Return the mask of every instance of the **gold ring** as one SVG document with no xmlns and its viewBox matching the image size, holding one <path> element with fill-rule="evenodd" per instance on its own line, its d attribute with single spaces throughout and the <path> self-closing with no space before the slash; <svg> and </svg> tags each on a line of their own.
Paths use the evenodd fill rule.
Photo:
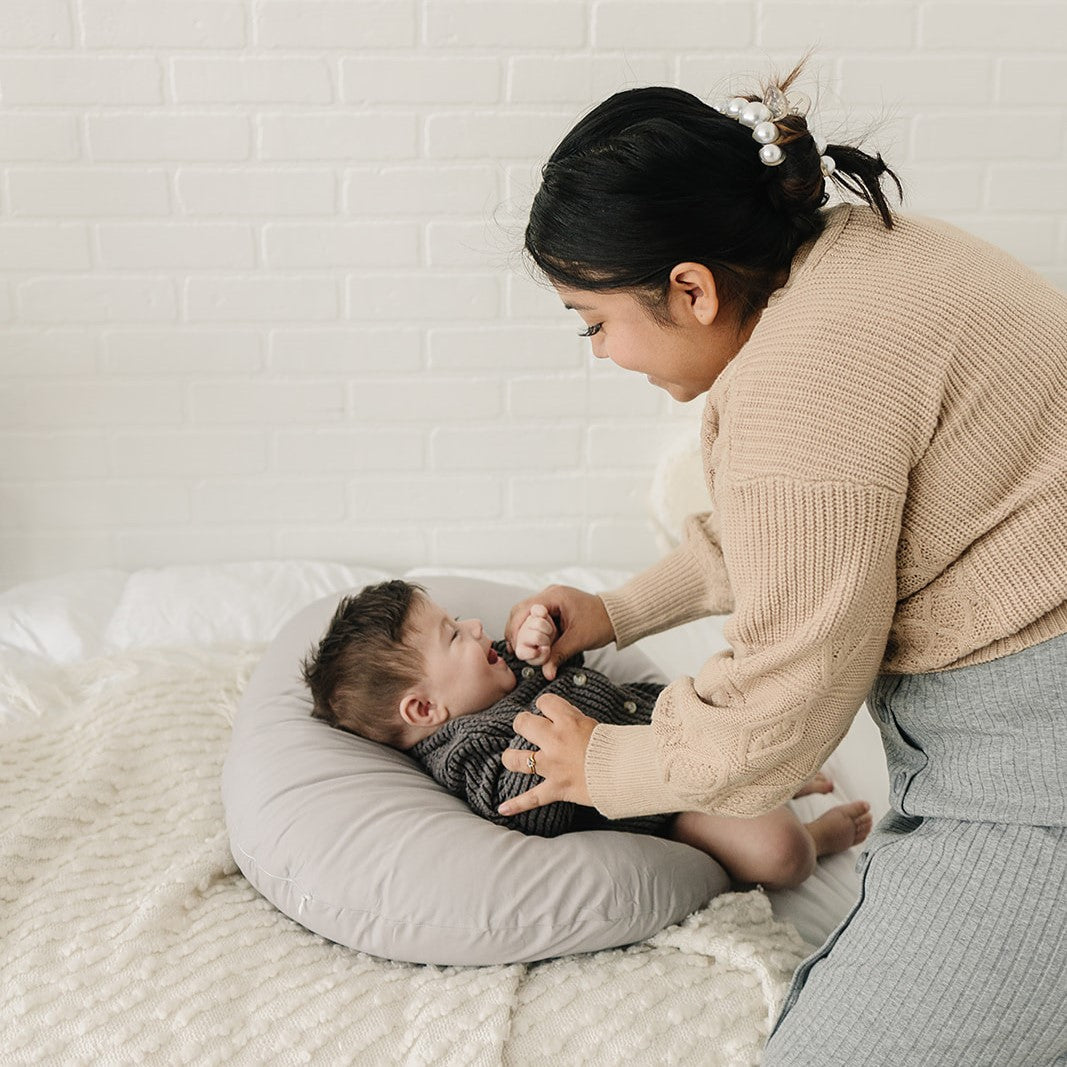
<svg viewBox="0 0 1067 1067">
<path fill-rule="evenodd" d="M 531 754 L 527 759 L 527 766 L 530 772 L 535 775 L 537 774 L 536 759 L 535 755 Z"/>
</svg>

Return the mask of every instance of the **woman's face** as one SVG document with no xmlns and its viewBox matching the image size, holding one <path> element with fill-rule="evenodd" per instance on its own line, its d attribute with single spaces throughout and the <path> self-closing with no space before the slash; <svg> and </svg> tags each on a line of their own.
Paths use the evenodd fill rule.
<svg viewBox="0 0 1067 1067">
<path fill-rule="evenodd" d="M 625 292 L 602 292 L 571 289 L 555 286 L 566 308 L 577 311 L 586 327 L 582 334 L 590 338 L 594 357 L 608 359 L 624 369 L 644 374 L 650 383 L 666 390 L 676 401 L 687 402 L 706 392 L 752 331 L 739 331 L 736 321 L 722 313 L 714 292 L 714 282 L 706 268 L 691 270 L 683 269 L 694 265 L 683 264 L 674 269 L 667 304 L 674 326 L 657 323 L 632 294 Z"/>
</svg>

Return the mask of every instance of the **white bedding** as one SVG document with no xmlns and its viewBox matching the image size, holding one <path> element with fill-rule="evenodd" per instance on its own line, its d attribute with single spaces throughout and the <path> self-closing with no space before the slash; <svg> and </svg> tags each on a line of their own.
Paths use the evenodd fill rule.
<svg viewBox="0 0 1067 1067">
<path fill-rule="evenodd" d="M 177 1062 L 524 1063 L 690 1062 L 732 1064 L 754 1063 L 791 971 L 811 943 L 817 943 L 847 911 L 857 889 L 849 853 L 823 862 L 804 886 L 788 893 L 728 894 L 641 946 L 525 966 L 438 969 L 386 962 L 326 943 L 273 910 L 239 875 L 228 853 L 217 780 L 236 700 L 261 647 L 294 612 L 319 596 L 386 576 L 365 568 L 293 561 L 120 572 L 102 569 L 24 585 L 0 595 L 0 1013 L 0 1046 L 13 1062 L 99 1063 L 103 1050 L 117 1048 L 122 1061 L 158 1057 Z M 836 796 L 794 802 L 804 819 L 844 798 L 865 797 L 881 815 L 887 790 L 876 732 L 864 713 L 826 768 L 839 786 Z M 645 641 L 645 651 L 670 674 L 692 673 L 722 641 L 718 620 L 705 620 Z M 602 590 L 624 574 L 574 569 L 548 575 L 496 570 L 464 573 L 536 587 L 551 579 Z"/>
</svg>

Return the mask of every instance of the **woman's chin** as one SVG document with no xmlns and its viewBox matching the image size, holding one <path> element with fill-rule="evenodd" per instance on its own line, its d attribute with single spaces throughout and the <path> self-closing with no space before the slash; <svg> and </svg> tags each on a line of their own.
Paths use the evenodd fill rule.
<svg viewBox="0 0 1067 1067">
<path fill-rule="evenodd" d="M 686 387 L 668 384 L 662 386 L 671 398 L 677 402 L 682 403 L 687 403 L 699 397 L 705 390 L 700 390 L 690 387 Z"/>
<path fill-rule="evenodd" d="M 664 391 L 676 401 L 682 403 L 686 403 L 701 395 L 701 391 L 696 390 L 691 387 L 684 386 L 660 380 L 651 375 L 646 375 L 646 380 L 652 385 Z"/>
</svg>

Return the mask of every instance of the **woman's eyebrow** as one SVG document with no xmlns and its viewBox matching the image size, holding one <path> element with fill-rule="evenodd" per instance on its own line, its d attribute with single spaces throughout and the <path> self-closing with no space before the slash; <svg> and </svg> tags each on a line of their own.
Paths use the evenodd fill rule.
<svg viewBox="0 0 1067 1067">
<path fill-rule="evenodd" d="M 593 309 L 589 306 L 578 304 L 565 303 L 564 304 L 565 309 L 579 311 L 590 311 Z"/>
</svg>

